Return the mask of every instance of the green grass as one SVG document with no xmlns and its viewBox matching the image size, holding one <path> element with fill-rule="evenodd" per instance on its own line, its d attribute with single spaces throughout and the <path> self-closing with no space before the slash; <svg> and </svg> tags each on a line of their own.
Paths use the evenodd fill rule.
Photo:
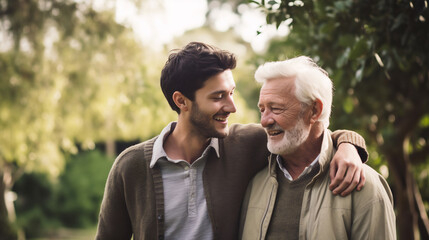
<svg viewBox="0 0 429 240">
<path fill-rule="evenodd" d="M 94 227 L 95 228 L 85 229 L 69 229 L 63 228 L 56 230 L 52 232 L 47 236 L 42 238 L 32 239 L 33 240 L 93 240 L 95 237 L 96 232 L 96 228 Z"/>
</svg>

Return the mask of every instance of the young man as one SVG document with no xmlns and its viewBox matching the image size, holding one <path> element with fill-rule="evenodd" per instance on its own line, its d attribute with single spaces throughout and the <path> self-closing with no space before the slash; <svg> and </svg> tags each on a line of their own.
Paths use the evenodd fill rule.
<svg viewBox="0 0 429 240">
<path fill-rule="evenodd" d="M 133 234 L 135 239 L 237 239 L 241 205 L 248 183 L 253 176 L 267 164 L 268 151 L 266 147 L 266 136 L 262 127 L 256 124 L 244 125 L 234 125 L 228 130 L 228 116 L 236 111 L 233 99 L 235 85 L 231 70 L 235 68 L 236 62 L 234 55 L 206 44 L 193 42 L 169 56 L 161 75 L 161 88 L 172 109 L 178 113 L 178 120 L 167 125 L 159 136 L 131 147 L 121 153 L 115 161 L 108 178 L 101 210 L 96 239 L 130 239 Z M 338 179 L 346 178 L 346 182 L 336 186 L 338 191 L 351 191 L 359 181 L 361 162 L 354 147 L 349 144 L 340 144 L 341 148 L 346 149 L 338 159 L 340 163 L 334 166 L 342 171 Z M 364 140 L 355 133 L 342 131 L 334 138 L 339 142 L 353 142 L 364 149 Z M 362 158 L 366 160 L 365 150 Z"/>
<path fill-rule="evenodd" d="M 325 71 L 317 66 L 309 57 L 299 57 L 280 62 L 271 62 L 259 67 L 255 74 L 256 81 L 263 82 L 259 100 L 259 106 L 261 114 L 261 125 L 265 128 L 268 138 L 268 148 L 272 153 L 269 166 L 256 175 L 250 184 L 244 204 L 242 220 L 243 228 L 242 239 L 396 239 L 395 219 L 392 194 L 387 183 L 383 177 L 365 164 L 366 185 L 360 192 L 355 191 L 345 197 L 333 196 L 329 190 L 330 179 L 328 166 L 335 152 L 330 133 L 328 129 L 332 98 L 332 83 Z"/>
</svg>

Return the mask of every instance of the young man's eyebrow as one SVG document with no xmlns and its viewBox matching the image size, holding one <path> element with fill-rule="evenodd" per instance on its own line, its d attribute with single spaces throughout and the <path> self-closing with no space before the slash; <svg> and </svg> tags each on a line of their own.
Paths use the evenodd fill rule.
<svg viewBox="0 0 429 240">
<path fill-rule="evenodd" d="M 215 91 L 211 93 L 210 94 L 210 95 L 214 95 L 227 93 L 229 91 L 223 90 L 217 90 L 219 91 Z"/>
<path fill-rule="evenodd" d="M 219 90 L 211 93 L 212 94 L 218 94 L 228 92 L 224 90 Z"/>
</svg>

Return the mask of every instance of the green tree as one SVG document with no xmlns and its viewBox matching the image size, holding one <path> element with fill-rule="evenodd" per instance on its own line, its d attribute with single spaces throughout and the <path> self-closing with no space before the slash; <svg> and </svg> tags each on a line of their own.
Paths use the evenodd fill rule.
<svg viewBox="0 0 429 240">
<path fill-rule="evenodd" d="M 1 0 L 0 5 L 0 34 L 7 39 L 2 43 L 0 54 L 0 198 L 0 222 L 1 236 L 6 231 L 9 220 L 13 221 L 15 216 L 9 215 L 6 206 L 11 200 L 4 197 L 12 188 L 17 179 L 25 172 L 39 171 L 48 173 L 52 176 L 58 176 L 64 167 L 64 153 L 77 153 L 78 149 L 93 149 L 96 142 L 104 141 L 110 143 L 116 139 L 128 140 L 133 139 L 144 139 L 155 135 L 163 125 L 174 117 L 172 111 L 165 111 L 168 107 L 158 86 L 158 75 L 163 59 L 153 52 L 142 48 L 135 38 L 131 30 L 115 22 L 113 11 L 96 11 L 84 2 L 48 0 Z"/>
<path fill-rule="evenodd" d="M 14 185 L 13 191 L 17 193 L 19 197 L 15 203 L 16 207 L 17 223 L 25 232 L 26 237 L 31 238 L 35 238 L 50 235 L 55 235 L 56 230 L 61 227 L 74 228 L 83 228 L 92 227 L 98 222 L 99 207 L 102 199 L 107 176 L 113 161 L 103 153 L 97 150 L 87 151 L 74 155 L 66 156 L 66 164 L 65 169 L 54 182 L 48 174 L 35 172 L 24 174 Z"/>
<path fill-rule="evenodd" d="M 68 160 L 66 166 L 66 170 L 62 173 L 56 186 L 55 195 L 55 204 L 57 211 L 54 213 L 64 226 L 76 228 L 83 227 L 90 227 L 97 223 L 100 204 L 102 200 L 106 180 L 113 161 L 97 150 L 89 151 L 72 156 Z"/>
<path fill-rule="evenodd" d="M 268 24 L 289 24 L 291 31 L 286 38 L 273 41 L 263 61 L 281 59 L 298 55 L 309 55 L 331 74 L 336 89 L 334 98 L 333 121 L 334 128 L 343 127 L 358 129 L 368 142 L 369 148 L 378 151 L 370 153 L 374 158 L 388 162 L 397 213 L 397 223 L 400 239 L 429 239 L 429 223 L 427 217 L 427 208 L 428 200 L 421 197 L 419 186 L 427 180 L 429 153 L 428 137 L 429 133 L 429 71 L 429 13 L 427 1 L 396 1 L 392 0 L 370 1 L 356 1 L 352 0 L 336 1 L 331 0 L 305 1 L 250 1 L 266 13 Z"/>
<path fill-rule="evenodd" d="M 32 238 L 39 237 L 49 229 L 53 229 L 57 228 L 61 225 L 56 214 L 57 208 L 62 206 L 54 201 L 55 192 L 54 189 L 54 185 L 48 175 L 36 172 L 34 173 L 24 174 L 14 185 L 13 189 L 19 196 L 16 202 L 17 225 L 25 232 L 25 237 Z M 74 197 L 68 200 L 73 201 Z M 70 186 L 62 186 L 66 188 Z"/>
</svg>

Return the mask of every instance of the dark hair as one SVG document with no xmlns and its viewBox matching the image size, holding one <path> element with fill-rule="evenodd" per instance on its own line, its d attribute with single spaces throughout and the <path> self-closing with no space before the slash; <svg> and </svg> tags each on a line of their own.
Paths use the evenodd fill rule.
<svg viewBox="0 0 429 240">
<path fill-rule="evenodd" d="M 204 82 L 209 78 L 228 69 L 234 69 L 236 65 L 236 60 L 235 55 L 227 51 L 221 50 L 213 46 L 204 43 L 196 42 L 191 42 L 182 49 L 180 50 L 175 50 L 170 54 L 161 74 L 160 82 L 163 93 L 172 109 L 180 114 L 180 110 L 173 101 L 172 96 L 175 91 L 178 91 L 191 100 L 194 101 L 196 91 L 204 86 Z"/>
</svg>

